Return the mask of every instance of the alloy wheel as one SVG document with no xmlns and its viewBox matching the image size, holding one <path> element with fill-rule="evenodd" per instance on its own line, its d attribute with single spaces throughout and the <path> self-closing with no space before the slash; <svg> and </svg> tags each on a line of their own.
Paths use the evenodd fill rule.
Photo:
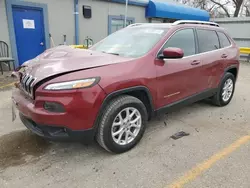
<svg viewBox="0 0 250 188">
<path fill-rule="evenodd" d="M 119 112 L 117 116 L 115 118 L 112 125 L 111 132 L 114 142 L 120 145 L 125 145 L 131 143 L 136 137 L 140 131 L 142 123 L 142 118 L 140 113 L 136 108 L 132 107 L 127 107 Z"/>
<path fill-rule="evenodd" d="M 230 78 L 228 78 L 225 82 L 223 86 L 222 93 L 222 100 L 225 102 L 227 102 L 230 98 L 232 96 L 234 84 L 232 79 Z"/>
</svg>

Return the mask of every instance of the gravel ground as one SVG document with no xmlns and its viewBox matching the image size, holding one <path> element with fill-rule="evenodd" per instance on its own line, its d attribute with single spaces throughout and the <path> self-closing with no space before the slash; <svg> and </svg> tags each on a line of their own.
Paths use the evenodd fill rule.
<svg viewBox="0 0 250 188">
<path fill-rule="evenodd" d="M 2 75 L 0 72 L 0 91 L 5 90 L 7 90 L 11 88 L 11 85 L 8 84 L 10 84 L 14 82 L 15 80 L 15 79 L 11 77 L 11 73 L 13 72 L 4 72 Z M 7 85 L 8 85 L 10 86 L 4 87 Z"/>
<path fill-rule="evenodd" d="M 249 113 L 250 109 L 250 65 L 242 63 L 234 97 L 230 104 L 224 108 L 215 107 L 205 102 L 199 102 L 167 115 L 165 114 L 155 118 L 149 122 L 147 129 L 144 136 L 139 145 L 132 150 L 126 153 L 118 155 L 113 155 L 105 151 L 95 143 L 86 146 L 80 143 L 59 143 L 49 142 L 34 135 L 25 129 L 18 118 L 13 124 L 11 121 L 11 89 L 3 89 L 0 93 L 0 188 L 18 188 L 23 187 L 40 188 L 44 187 L 48 188 L 79 187 L 107 187 L 112 188 L 121 187 L 138 188 L 136 187 L 155 188 L 166 187 L 184 174 L 197 164 L 202 162 L 211 156 L 229 145 L 242 136 L 250 134 L 250 117 Z M 212 187 L 239 187 L 250 188 L 250 182 L 249 178 L 250 170 L 250 143 L 248 143 L 216 163 L 209 169 L 192 181 L 185 185 L 185 187 Z M 170 136 L 179 131 L 184 131 L 190 133 L 190 135 L 176 140 L 171 139 Z"/>
</svg>

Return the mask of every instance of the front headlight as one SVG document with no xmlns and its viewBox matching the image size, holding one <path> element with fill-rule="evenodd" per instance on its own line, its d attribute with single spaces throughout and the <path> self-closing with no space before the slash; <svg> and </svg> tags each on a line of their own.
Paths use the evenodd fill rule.
<svg viewBox="0 0 250 188">
<path fill-rule="evenodd" d="M 47 90 L 65 90 L 74 89 L 90 87 L 96 84 L 99 80 L 99 78 L 89 78 L 87 79 L 78 80 L 63 82 L 50 84 L 45 87 L 44 89 Z"/>
</svg>

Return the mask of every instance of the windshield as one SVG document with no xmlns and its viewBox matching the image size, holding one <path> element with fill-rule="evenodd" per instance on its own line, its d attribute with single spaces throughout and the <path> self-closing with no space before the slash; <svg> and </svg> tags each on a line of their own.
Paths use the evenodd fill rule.
<svg viewBox="0 0 250 188">
<path fill-rule="evenodd" d="M 139 27 L 129 27 L 124 29 L 123 29 L 112 34 L 92 47 L 91 50 L 100 51 L 98 52 L 108 53 L 125 57 L 139 57 L 145 55 L 161 38 L 166 33 L 168 29 L 166 28 L 161 28 Z"/>
</svg>

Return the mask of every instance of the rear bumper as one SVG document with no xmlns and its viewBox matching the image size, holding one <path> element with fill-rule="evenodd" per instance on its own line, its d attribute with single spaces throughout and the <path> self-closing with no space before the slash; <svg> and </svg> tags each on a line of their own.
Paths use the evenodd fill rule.
<svg viewBox="0 0 250 188">
<path fill-rule="evenodd" d="M 26 127 L 31 131 L 37 135 L 44 138 L 55 141 L 78 141 L 86 143 L 89 143 L 93 141 L 95 132 L 94 129 L 80 130 L 72 130 L 66 127 L 60 126 L 47 125 L 39 124 L 35 122 L 27 117 L 20 113 L 19 115 L 21 120 Z"/>
</svg>

